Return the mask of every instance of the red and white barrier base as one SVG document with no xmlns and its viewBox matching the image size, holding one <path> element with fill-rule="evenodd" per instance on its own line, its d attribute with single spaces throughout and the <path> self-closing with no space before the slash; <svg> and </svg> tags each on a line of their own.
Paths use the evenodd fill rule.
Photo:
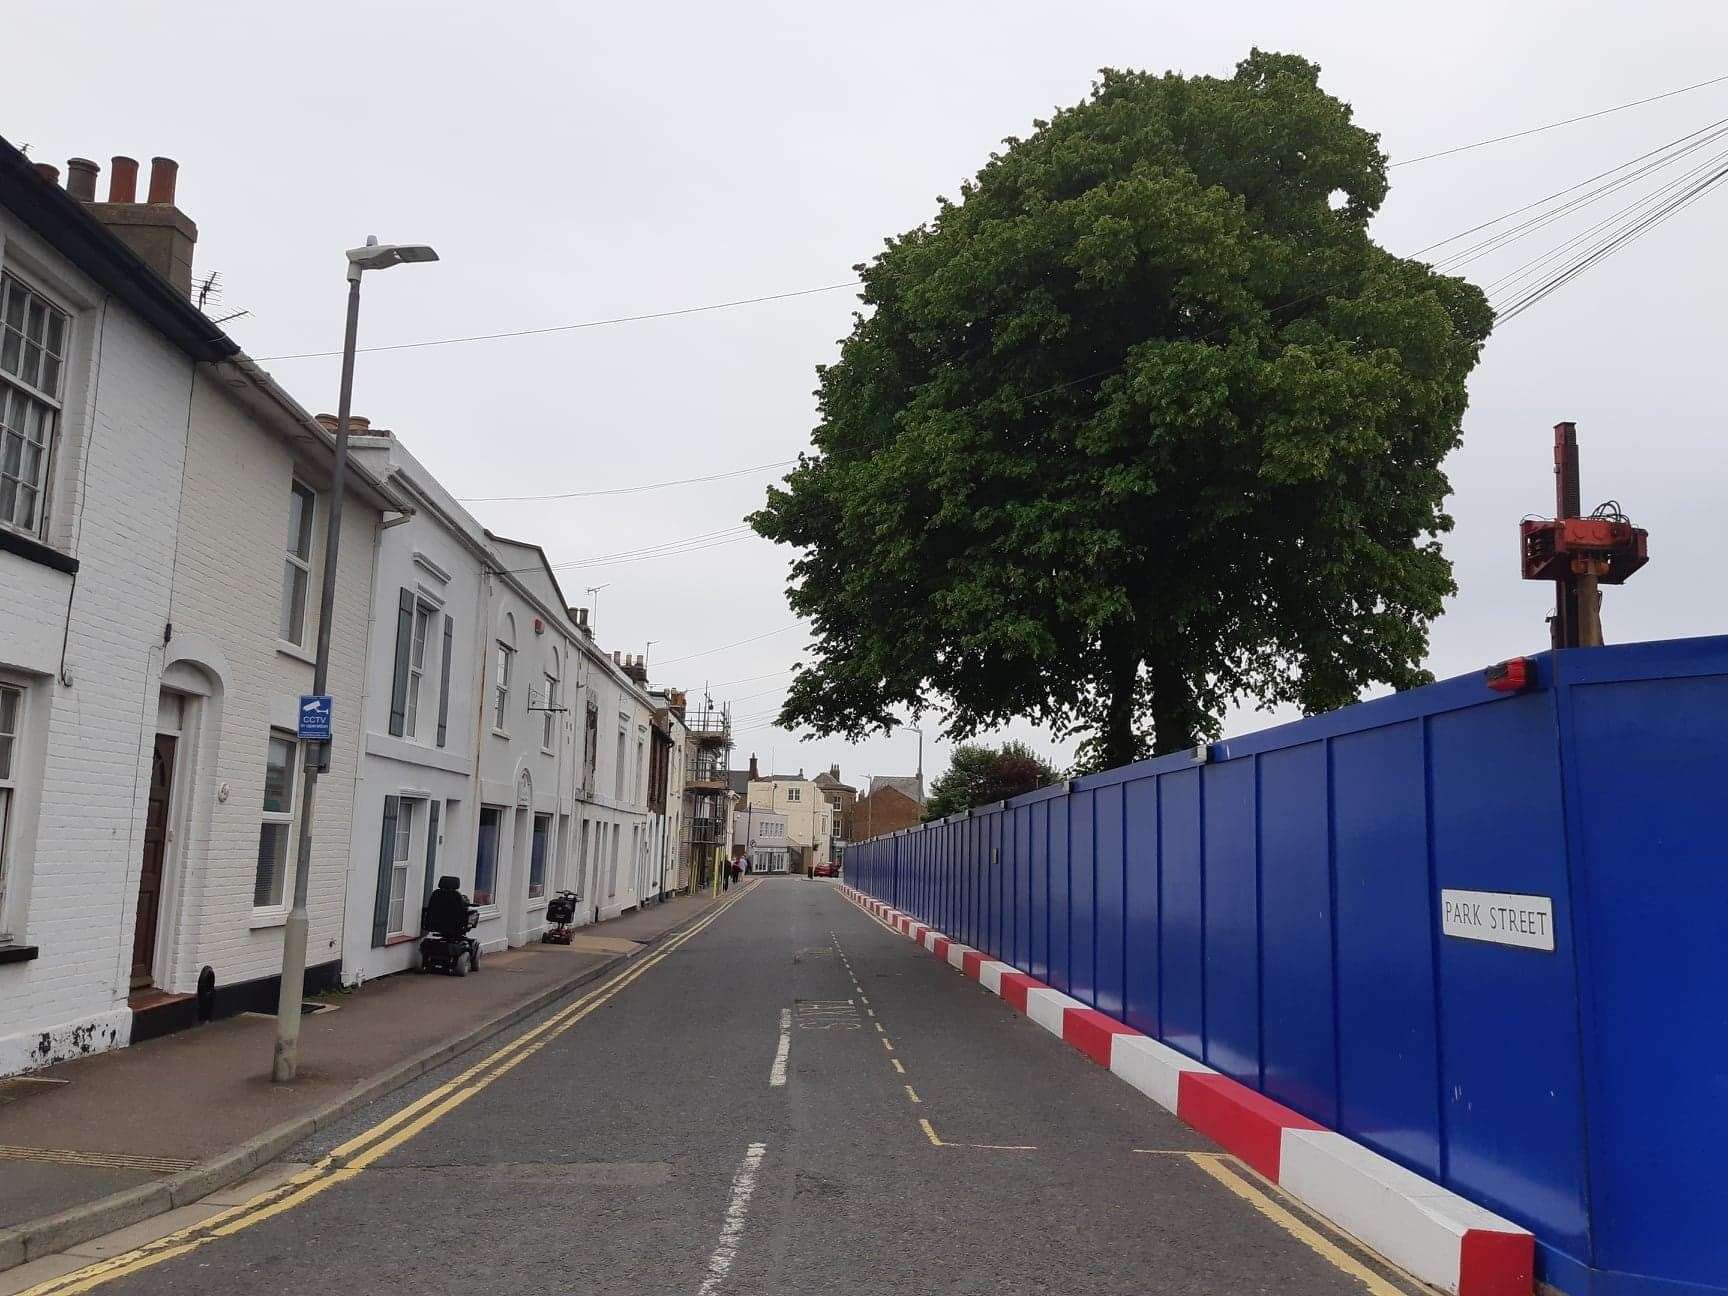
<svg viewBox="0 0 1728 1296">
<path fill-rule="evenodd" d="M 871 897 L 842 884 L 842 894 L 890 928 L 907 936 L 1154 1100 L 1308 1206 L 1418 1278 L 1458 1296 L 1529 1296 L 1533 1288 L 1534 1238 L 1528 1231 L 1165 1045 L 1057 991 L 1012 966 L 952 940 Z"/>
</svg>

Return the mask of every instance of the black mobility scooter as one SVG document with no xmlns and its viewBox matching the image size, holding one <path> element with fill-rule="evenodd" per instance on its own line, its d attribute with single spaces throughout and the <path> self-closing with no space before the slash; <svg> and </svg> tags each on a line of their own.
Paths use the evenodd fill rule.
<svg viewBox="0 0 1728 1296">
<path fill-rule="evenodd" d="M 468 970 L 478 971 L 480 958 L 479 942 L 469 934 L 478 925 L 479 913 L 459 888 L 459 880 L 453 876 L 442 876 L 422 912 L 421 966 L 424 971 L 456 976 L 465 976 L 464 961 Z"/>
</svg>

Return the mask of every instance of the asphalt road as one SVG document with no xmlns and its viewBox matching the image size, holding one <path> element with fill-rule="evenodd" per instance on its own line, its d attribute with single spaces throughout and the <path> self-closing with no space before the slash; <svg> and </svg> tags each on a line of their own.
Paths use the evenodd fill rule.
<svg viewBox="0 0 1728 1296">
<path fill-rule="evenodd" d="M 1357 1296 L 1370 1288 L 1346 1270 L 1354 1253 L 1310 1220 L 1277 1219 L 1290 1205 L 1222 1159 L 1188 1157 L 1216 1150 L 1122 1083 L 917 947 L 877 925 L 822 881 L 763 879 L 658 960 L 633 963 L 627 983 L 545 1015 L 541 1032 L 475 1072 L 476 1054 L 371 1107 L 291 1155 L 311 1164 L 340 1147 L 390 1146 L 366 1167 L 345 1170 L 172 1258 L 101 1282 L 100 1292 L 214 1296 L 325 1293 L 684 1293 L 692 1296 L 869 1291 L 875 1293 L 1279 1293 L 1283 1296 Z M 1383 1273 L 1377 1292 L 1415 1290 Z M 773 1084 L 786 1014 L 783 1084 Z"/>
</svg>

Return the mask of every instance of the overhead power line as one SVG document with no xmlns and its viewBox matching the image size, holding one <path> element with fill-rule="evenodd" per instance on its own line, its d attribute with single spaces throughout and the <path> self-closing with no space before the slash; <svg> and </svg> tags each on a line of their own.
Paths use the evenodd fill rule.
<svg viewBox="0 0 1728 1296">
<path fill-rule="evenodd" d="M 494 497 L 458 497 L 458 503 L 540 502 L 632 494 L 679 486 L 724 480 L 785 467 L 797 463 L 796 458 L 719 473 L 632 486 L 537 495 Z"/>
<path fill-rule="evenodd" d="M 663 669 L 667 666 L 752 643 L 799 628 L 799 623 L 793 623 L 775 630 L 714 648 L 657 663 L 657 668 Z"/>
<path fill-rule="evenodd" d="M 858 286 L 862 281 L 852 280 L 845 282 L 702 305 L 557 325 L 400 343 L 358 347 L 357 352 L 384 352 L 437 347 L 466 343 L 510 339 L 575 331 L 705 313 L 825 293 Z M 259 361 L 276 361 L 341 356 L 340 350 L 258 356 Z"/>
<path fill-rule="evenodd" d="M 1512 300 L 1498 303 L 1497 310 L 1502 321 L 1515 318 L 1579 275 L 1641 237 L 1705 195 L 1728 178 L 1728 154 L 1717 158 L 1717 168 L 1648 210 L 1637 213 L 1613 228 L 1592 244 L 1566 261 L 1543 281 Z M 1647 198 L 1634 206 L 1649 205 Z"/>
<path fill-rule="evenodd" d="M 1680 95 L 1695 90 L 1728 81 L 1728 73 L 1710 79 L 1648 97 L 1549 123 L 1433 152 L 1391 163 L 1391 167 L 1406 166 L 1536 134 L 1585 121 L 1591 120 Z"/>
<path fill-rule="evenodd" d="M 1419 249 L 1409 254 L 1413 259 L 1474 234 L 1489 229 L 1525 212 L 1532 211 L 1578 190 L 1664 154 L 1668 155 L 1622 179 L 1590 191 L 1575 201 L 1580 205 L 1654 170 L 1661 169 L 1688 152 L 1720 138 L 1728 124 L 1728 118 L 1723 118 L 1638 155 L 1628 161 L 1543 197 L 1524 204 L 1510 211 Z M 1463 263 L 1460 259 L 1476 249 L 1472 248 L 1431 262 L 1436 268 Z M 1534 222 L 1525 222 L 1519 229 Z"/>
</svg>

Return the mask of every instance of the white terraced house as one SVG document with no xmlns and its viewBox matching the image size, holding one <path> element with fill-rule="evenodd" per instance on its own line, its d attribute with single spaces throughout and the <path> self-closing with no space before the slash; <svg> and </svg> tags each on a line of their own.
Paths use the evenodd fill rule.
<svg viewBox="0 0 1728 1296">
<path fill-rule="evenodd" d="M 196 1019 L 274 1003 L 298 779 L 289 744 L 299 695 L 309 690 L 333 438 L 187 301 L 195 226 L 173 205 L 174 163 L 157 159 L 148 203 L 135 202 L 136 164 L 117 158 L 109 201 L 96 202 L 96 164 L 74 160 L 65 190 L 55 174 L 0 143 L 0 1075 L 119 1045 Z M 348 497 L 348 522 L 362 542 L 343 552 L 332 685 L 339 711 L 356 707 L 364 653 L 371 533 L 399 504 L 361 471 Z M 346 832 L 315 838 L 310 982 L 333 979 L 339 964 Z M 355 756 L 352 733 L 335 745 L 325 822 L 346 823 Z"/>
</svg>

